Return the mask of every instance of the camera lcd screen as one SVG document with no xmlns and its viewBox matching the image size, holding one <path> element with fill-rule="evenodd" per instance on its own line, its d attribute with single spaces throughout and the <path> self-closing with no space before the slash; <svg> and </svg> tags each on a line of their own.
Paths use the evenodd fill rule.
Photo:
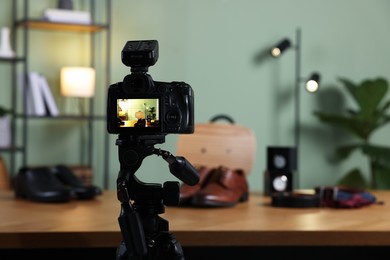
<svg viewBox="0 0 390 260">
<path fill-rule="evenodd" d="M 117 99 L 117 108 L 118 128 L 160 128 L 159 115 L 159 98 L 138 98 L 136 99 Z"/>
</svg>

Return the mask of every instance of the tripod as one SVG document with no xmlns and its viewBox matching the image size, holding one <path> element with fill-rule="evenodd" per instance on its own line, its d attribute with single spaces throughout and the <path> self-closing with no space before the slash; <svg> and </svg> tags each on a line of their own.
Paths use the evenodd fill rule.
<svg viewBox="0 0 390 260">
<path fill-rule="evenodd" d="M 137 136 L 121 134 L 115 142 L 118 146 L 120 169 L 117 181 L 117 197 L 121 204 L 121 211 L 118 220 L 122 234 L 123 240 L 117 249 L 116 255 L 117 259 L 131 259 L 138 260 L 145 259 L 149 260 L 156 259 L 173 259 L 184 260 L 184 255 L 180 244 L 169 230 L 169 222 L 157 215 L 164 213 L 165 209 L 164 205 L 171 206 L 176 206 L 179 202 L 179 182 L 165 182 L 164 185 L 145 183 L 139 180 L 135 175 L 135 173 L 141 165 L 144 158 L 154 154 L 160 156 L 169 163 L 170 172 L 188 185 L 195 185 L 199 180 L 199 175 L 195 168 L 183 157 L 175 157 L 166 151 L 154 148 L 154 144 L 164 143 L 165 139 L 165 135 Z"/>
</svg>

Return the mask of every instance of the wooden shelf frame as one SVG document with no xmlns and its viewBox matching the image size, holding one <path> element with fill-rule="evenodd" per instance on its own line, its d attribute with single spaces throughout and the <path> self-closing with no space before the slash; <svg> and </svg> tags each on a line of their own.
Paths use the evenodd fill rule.
<svg viewBox="0 0 390 260">
<path fill-rule="evenodd" d="M 31 29 L 54 30 L 59 31 L 57 30 L 68 31 L 72 31 L 89 32 L 93 33 L 105 30 L 109 27 L 107 25 L 99 24 L 86 24 L 66 23 L 50 22 L 48 21 L 36 19 L 28 19 L 26 20 L 20 20 L 16 22 L 16 26 L 23 26 Z"/>
</svg>

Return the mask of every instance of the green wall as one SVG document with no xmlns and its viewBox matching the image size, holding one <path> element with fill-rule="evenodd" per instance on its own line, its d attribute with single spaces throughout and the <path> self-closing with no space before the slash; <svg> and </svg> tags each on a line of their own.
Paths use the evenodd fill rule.
<svg viewBox="0 0 390 260">
<path fill-rule="evenodd" d="M 352 166 L 361 166 L 367 173 L 368 169 L 364 156 L 357 154 L 343 163 L 335 164 L 330 159 L 336 145 L 349 140 L 347 135 L 319 122 L 312 114 L 314 110 L 323 109 L 341 110 L 346 106 L 355 105 L 349 99 L 332 95 L 336 90 L 344 91 L 336 79 L 341 76 L 357 82 L 367 78 L 383 77 L 389 80 L 390 64 L 389 1 L 383 0 L 366 1 L 362 0 L 298 0 L 294 1 L 282 0 L 199 0 L 195 1 L 169 0 L 162 1 L 152 0 L 137 1 L 115 0 L 112 4 L 111 44 L 110 53 L 111 76 L 108 80 L 113 83 L 121 81 L 130 70 L 121 63 L 120 53 L 126 41 L 141 39 L 158 39 L 160 47 L 159 61 L 148 70 L 155 81 L 184 81 L 190 84 L 195 92 L 195 122 L 205 123 L 216 114 L 228 114 L 239 124 L 253 129 L 257 139 L 257 150 L 255 166 L 249 176 L 250 188 L 254 191 L 263 191 L 263 172 L 266 167 L 266 146 L 294 146 L 294 107 L 295 51 L 290 50 L 279 60 L 267 58 L 256 64 L 253 58 L 286 36 L 294 42 L 296 30 L 300 27 L 302 34 L 301 76 L 306 77 L 313 71 L 318 71 L 322 74 L 321 91 L 315 95 L 304 92 L 303 85 L 300 97 L 301 119 L 299 169 L 299 188 L 311 188 L 317 185 L 332 185 Z M 65 107 L 64 100 L 59 93 L 59 69 L 66 65 L 89 65 L 89 36 L 63 32 L 46 32 L 36 31 L 31 34 L 31 56 L 30 69 L 44 73 L 50 81 L 61 109 Z M 29 157 L 32 164 L 81 163 L 83 152 L 79 152 L 83 142 L 79 137 L 86 134 L 79 122 L 38 121 L 32 122 L 30 129 Z M 147 157 L 136 175 L 143 181 L 161 183 L 168 180 L 177 180 L 169 171 L 166 163 L 160 157 Z M 107 65 L 103 59 L 107 49 L 103 40 L 106 33 L 98 33 L 96 46 L 101 49 L 97 55 L 97 110 L 102 115 L 105 110 L 105 95 L 107 86 L 104 71 Z M 101 186 L 103 182 L 103 168 L 105 121 L 95 123 L 96 134 L 94 138 L 95 183 Z M 9 99 L 10 66 L 0 63 L 0 103 L 8 105 Z M 110 169 L 110 189 L 114 189 L 119 166 L 115 142 L 116 136 L 110 135 L 109 147 Z M 0 26 L 11 26 L 11 1 L 3 1 L 0 13 Z M 30 16 L 39 17 L 45 7 L 55 7 L 56 1 L 34 1 Z M 375 133 L 373 141 L 390 146 L 389 126 Z M 176 135 L 168 135 L 165 144 L 157 146 L 175 153 Z M 103 1 L 99 1 L 98 13 L 104 15 Z M 76 8 L 84 8 L 82 1 L 75 1 Z"/>
</svg>

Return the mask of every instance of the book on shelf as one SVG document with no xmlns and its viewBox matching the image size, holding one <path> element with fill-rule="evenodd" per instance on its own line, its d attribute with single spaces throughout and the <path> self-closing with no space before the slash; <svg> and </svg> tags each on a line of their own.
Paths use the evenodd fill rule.
<svg viewBox="0 0 390 260">
<path fill-rule="evenodd" d="M 27 75 L 27 88 L 25 88 L 26 94 L 25 92 L 26 98 L 26 109 L 27 115 L 34 116 L 44 116 L 48 115 L 53 116 L 59 116 L 59 111 L 57 105 L 46 78 L 42 75 L 37 72 L 29 72 Z M 23 88 L 23 82 L 21 85 Z"/>
<path fill-rule="evenodd" d="M 33 101 L 32 98 L 32 92 L 30 87 L 28 87 L 28 74 L 20 73 L 18 73 L 17 78 L 17 85 L 19 89 L 21 97 L 22 97 L 22 100 L 25 95 L 26 99 L 26 107 L 25 111 L 28 116 L 32 116 L 35 114 Z"/>
<path fill-rule="evenodd" d="M 29 72 L 28 75 L 27 86 L 28 92 L 26 93 L 27 97 L 27 103 L 31 101 L 33 110 L 27 114 L 38 116 L 44 116 L 46 115 L 46 111 L 45 102 L 42 93 L 40 84 L 41 84 L 40 80 L 40 76 L 39 73 L 35 72 Z"/>
<path fill-rule="evenodd" d="M 57 105 L 46 78 L 42 75 L 39 75 L 39 84 L 42 96 L 43 96 L 44 101 L 46 109 L 48 112 L 50 116 L 57 116 L 59 115 L 59 111 Z"/>
<path fill-rule="evenodd" d="M 0 117 L 0 148 L 6 148 L 11 147 L 11 120 L 9 116 L 2 116 L 4 117 Z M 1 157 L 0 160 L 1 162 Z M 0 165 L 1 167 L 1 163 Z M 1 168 L 0 170 L 1 172 Z"/>
<path fill-rule="evenodd" d="M 89 12 L 85 11 L 68 10 L 62 9 L 45 9 L 43 15 L 44 19 L 50 22 L 66 23 L 85 24 L 91 24 L 91 16 Z"/>
</svg>

